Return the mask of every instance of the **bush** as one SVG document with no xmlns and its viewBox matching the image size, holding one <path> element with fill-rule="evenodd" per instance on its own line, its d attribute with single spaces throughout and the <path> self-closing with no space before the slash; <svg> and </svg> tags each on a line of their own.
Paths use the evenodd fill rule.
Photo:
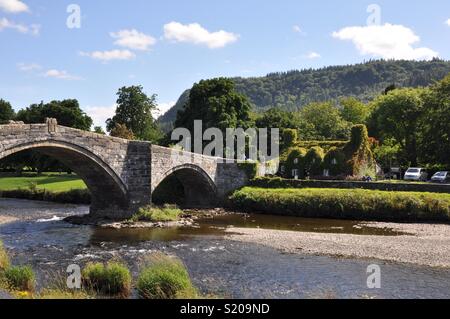
<svg viewBox="0 0 450 319">
<path fill-rule="evenodd" d="M 139 209 L 139 210 L 131 219 L 132 222 L 164 222 L 175 221 L 179 220 L 180 216 L 183 212 L 176 206 L 170 205 L 166 205 L 162 207 L 145 206 Z"/>
<path fill-rule="evenodd" d="M 5 271 L 10 265 L 10 261 L 7 253 L 1 240 L 0 243 L 0 272 L 3 271 Z"/>
<path fill-rule="evenodd" d="M 101 263 L 89 263 L 83 270 L 82 275 L 83 283 L 87 289 L 92 289 L 99 293 L 109 295 L 117 295 L 123 297 L 129 296 L 131 289 L 131 275 L 129 269 L 123 264 L 116 262 L 109 262 L 105 265 Z"/>
<path fill-rule="evenodd" d="M 25 291 L 34 291 L 35 285 L 35 275 L 32 268 L 29 266 L 13 266 L 15 267 L 10 267 L 5 270 L 4 275 L 9 288 L 14 290 Z"/>
<path fill-rule="evenodd" d="M 80 190 L 76 189 L 65 192 L 50 192 L 45 190 L 35 189 L 37 190 L 27 189 L 18 189 L 16 190 L 10 190 L 0 191 L 0 197 L 7 198 L 27 199 L 29 200 L 44 201 L 62 203 L 80 204 L 84 204 L 89 205 L 91 202 L 91 196 L 89 190 Z"/>
<path fill-rule="evenodd" d="M 308 217 L 385 221 L 427 221 L 450 222 L 450 194 L 403 192 L 394 192 L 352 189 L 274 189 L 246 187 L 232 194 L 230 201 L 236 209 L 258 211 L 264 213 Z"/>
<path fill-rule="evenodd" d="M 140 297 L 146 299 L 178 299 L 176 298 L 191 299 L 197 297 L 197 291 L 193 286 L 187 270 L 181 260 L 160 254 L 155 254 L 146 260 L 138 278 L 137 287 Z"/>
</svg>

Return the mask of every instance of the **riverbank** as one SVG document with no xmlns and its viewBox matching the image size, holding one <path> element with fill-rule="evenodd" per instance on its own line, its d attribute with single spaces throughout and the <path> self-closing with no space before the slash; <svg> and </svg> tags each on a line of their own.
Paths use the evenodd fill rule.
<svg viewBox="0 0 450 319">
<path fill-rule="evenodd" d="M 285 188 L 276 189 L 251 187 L 245 187 L 231 194 L 230 201 L 232 208 L 244 211 L 253 211 L 270 214 L 314 218 L 328 218 L 373 221 L 418 222 L 450 222 L 450 194 L 446 194 L 411 192 L 395 192 L 354 189 L 327 189 L 315 188 L 307 189 Z"/>
<path fill-rule="evenodd" d="M 393 262 L 407 263 L 425 266 L 450 268 L 450 225 L 422 224 L 374 223 L 366 223 L 369 227 L 389 228 L 399 232 L 409 234 L 394 237 L 386 236 L 374 236 L 343 234 L 299 232 L 262 229 L 242 228 L 227 229 L 229 239 L 240 242 L 260 244 L 269 247 L 281 250 L 288 253 L 297 254 L 322 255 L 350 258 L 361 258 L 376 259 Z"/>
</svg>

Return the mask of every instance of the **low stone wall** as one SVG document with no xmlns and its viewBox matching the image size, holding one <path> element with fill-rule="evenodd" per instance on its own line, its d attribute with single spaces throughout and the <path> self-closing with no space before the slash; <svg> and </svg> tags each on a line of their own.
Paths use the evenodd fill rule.
<svg viewBox="0 0 450 319">
<path fill-rule="evenodd" d="M 370 190 L 393 191 L 427 192 L 436 193 L 450 193 L 450 184 L 430 184 L 400 183 L 365 182 L 351 181 L 340 181 L 296 180 L 277 178 L 258 178 L 250 181 L 251 186 L 266 188 L 327 188 L 350 189 L 365 189 Z"/>
</svg>

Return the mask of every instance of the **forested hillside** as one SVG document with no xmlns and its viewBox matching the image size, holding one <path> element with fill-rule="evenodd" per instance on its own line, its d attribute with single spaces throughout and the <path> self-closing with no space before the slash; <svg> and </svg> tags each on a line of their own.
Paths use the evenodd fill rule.
<svg viewBox="0 0 450 319">
<path fill-rule="evenodd" d="M 398 87 L 414 87 L 431 85 L 435 80 L 440 80 L 450 72 L 450 61 L 436 60 L 430 61 L 373 61 L 355 65 L 326 67 L 318 70 L 310 69 L 269 74 L 265 77 L 245 78 L 233 78 L 237 91 L 248 96 L 253 105 L 255 111 L 259 112 L 274 107 L 279 107 L 288 111 L 296 111 L 311 102 L 334 100 L 346 96 L 352 96 L 366 102 L 372 99 L 383 91 L 387 87 L 394 84 Z M 188 98 L 189 91 L 185 91 L 175 106 L 160 118 L 159 122 L 167 130 L 176 118 L 177 111 L 183 107 Z"/>
</svg>

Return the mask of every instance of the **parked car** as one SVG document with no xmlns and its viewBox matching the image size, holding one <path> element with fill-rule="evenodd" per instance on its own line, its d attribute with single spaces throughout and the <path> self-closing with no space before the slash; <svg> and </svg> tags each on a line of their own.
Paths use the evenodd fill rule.
<svg viewBox="0 0 450 319">
<path fill-rule="evenodd" d="M 450 172 L 446 171 L 443 171 L 435 173 L 431 179 L 432 182 L 446 183 L 450 183 Z"/>
<path fill-rule="evenodd" d="M 428 174 L 425 169 L 421 168 L 409 168 L 406 172 L 404 178 L 405 181 L 427 181 L 428 177 Z"/>
</svg>

